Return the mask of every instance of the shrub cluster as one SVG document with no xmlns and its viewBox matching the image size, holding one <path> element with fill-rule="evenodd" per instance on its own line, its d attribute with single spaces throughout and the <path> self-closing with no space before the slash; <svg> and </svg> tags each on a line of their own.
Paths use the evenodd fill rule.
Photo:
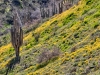
<svg viewBox="0 0 100 75">
<path fill-rule="evenodd" d="M 53 47 L 53 49 L 51 50 L 47 50 L 47 49 L 42 52 L 39 56 L 38 61 L 38 63 L 46 62 L 52 59 L 53 58 L 57 57 L 58 55 L 59 57 L 60 52 L 58 47 Z"/>
</svg>

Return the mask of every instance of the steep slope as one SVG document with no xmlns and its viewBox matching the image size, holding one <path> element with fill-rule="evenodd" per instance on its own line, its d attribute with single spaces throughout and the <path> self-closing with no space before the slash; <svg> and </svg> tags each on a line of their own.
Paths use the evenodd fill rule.
<svg viewBox="0 0 100 75">
<path fill-rule="evenodd" d="M 58 15 L 53 16 L 51 19 L 44 23 L 36 29 L 24 35 L 24 43 L 22 47 L 21 48 L 20 55 L 21 57 L 20 62 L 19 64 L 15 62 L 14 63 L 14 59 L 15 53 L 14 55 L 14 50 L 10 44 L 0 47 L 0 70 L 0 74 L 3 75 L 7 73 L 9 74 L 7 75 L 15 75 L 13 74 L 20 75 L 92 75 L 90 74 L 99 75 L 100 73 L 100 53 L 99 55 L 100 49 L 100 20 L 99 22 L 100 18 L 100 1 L 96 0 L 81 0 L 79 3 L 63 13 Z M 52 46 L 56 46 L 60 49 L 61 55 L 54 59 L 49 59 L 48 61 L 41 63 L 37 63 L 38 56 L 46 49 L 51 51 L 53 50 Z"/>
</svg>

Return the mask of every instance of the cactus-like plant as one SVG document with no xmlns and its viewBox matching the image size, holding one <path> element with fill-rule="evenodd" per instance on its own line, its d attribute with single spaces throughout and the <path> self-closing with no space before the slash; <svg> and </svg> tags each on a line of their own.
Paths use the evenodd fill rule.
<svg viewBox="0 0 100 75">
<path fill-rule="evenodd" d="M 44 8 L 44 4 L 40 6 L 41 17 L 44 19 L 46 17 L 45 14 L 46 16 Z"/>
<path fill-rule="evenodd" d="M 49 9 L 46 9 L 46 16 L 48 19 L 49 15 Z"/>
<path fill-rule="evenodd" d="M 54 14 L 54 4 L 52 7 L 52 17 Z"/>
<path fill-rule="evenodd" d="M 40 6 L 41 17 L 43 18 L 43 13 L 42 6 Z"/>
<path fill-rule="evenodd" d="M 63 0 L 63 4 L 65 4 L 67 1 L 68 0 Z"/>
<path fill-rule="evenodd" d="M 52 16 L 56 14 L 57 14 L 57 9 L 56 5 L 55 0 L 54 1 L 52 8 Z"/>
<path fill-rule="evenodd" d="M 63 0 L 60 4 L 59 2 L 59 13 L 62 13 L 63 11 Z"/>
<path fill-rule="evenodd" d="M 16 53 L 16 58 L 19 58 L 19 51 L 21 44 L 22 46 L 23 40 L 23 31 L 20 25 L 17 24 L 20 24 L 16 21 L 18 21 L 18 17 L 16 13 L 14 16 L 14 25 L 15 26 L 11 27 L 11 41 Z"/>
</svg>

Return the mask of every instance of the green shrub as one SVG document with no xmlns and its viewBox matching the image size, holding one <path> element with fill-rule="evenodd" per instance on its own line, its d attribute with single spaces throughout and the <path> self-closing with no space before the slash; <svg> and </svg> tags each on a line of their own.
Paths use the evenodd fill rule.
<svg viewBox="0 0 100 75">
<path fill-rule="evenodd" d="M 32 37 L 33 35 L 34 37 L 36 42 L 38 42 L 40 35 L 39 33 L 33 33 Z"/>
<path fill-rule="evenodd" d="M 73 13 L 72 13 L 65 18 L 67 19 L 64 19 L 63 24 L 64 25 L 65 25 L 73 19 L 75 19 L 76 15 Z"/>
</svg>

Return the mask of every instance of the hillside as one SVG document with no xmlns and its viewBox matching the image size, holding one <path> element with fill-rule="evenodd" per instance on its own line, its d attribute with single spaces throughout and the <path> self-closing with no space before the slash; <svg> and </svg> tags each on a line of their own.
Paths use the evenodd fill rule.
<svg viewBox="0 0 100 75">
<path fill-rule="evenodd" d="M 15 62 L 14 58 L 15 56 L 15 52 L 13 48 L 12 47 L 11 43 L 5 45 L 1 47 L 0 48 L 0 75 L 6 75 L 4 74 L 13 75 L 100 75 L 100 53 L 99 55 L 100 49 L 100 8 L 100 1 L 98 0 L 80 0 L 80 2 L 76 5 L 75 5 L 68 10 L 60 14 L 53 16 L 52 18 L 45 22 L 37 28 L 28 33 L 27 32 L 24 36 L 24 43 L 22 47 L 21 46 L 20 54 L 21 58 L 19 63 Z M 39 63 L 38 61 L 40 60 L 39 57 L 45 51 L 49 52 L 47 53 L 48 57 L 51 52 L 52 54 L 52 51 L 55 51 L 56 56 L 51 58 L 46 61 L 46 57 L 42 55 L 41 59 L 42 59 Z M 56 50 L 57 51 L 60 50 L 59 54 L 56 54 Z"/>
</svg>

